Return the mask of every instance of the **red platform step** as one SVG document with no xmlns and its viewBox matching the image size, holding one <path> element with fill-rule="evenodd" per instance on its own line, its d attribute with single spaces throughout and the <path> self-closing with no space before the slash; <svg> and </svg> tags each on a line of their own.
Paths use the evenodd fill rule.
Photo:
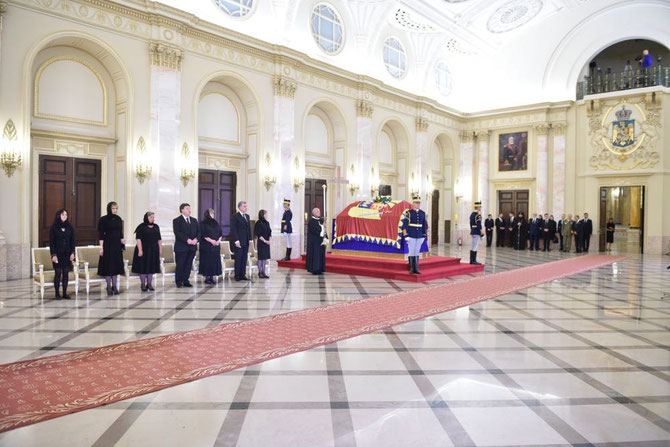
<svg viewBox="0 0 670 447">
<path fill-rule="evenodd" d="M 408 273 L 408 262 L 403 260 L 368 258 L 326 254 L 326 272 L 362 276 L 366 276 L 414 282 L 426 281 L 484 271 L 484 265 L 473 265 L 466 263 L 461 263 L 461 258 L 455 258 L 435 256 L 420 260 L 419 268 L 423 274 L 415 275 Z M 301 258 L 288 261 L 278 261 L 279 267 L 299 269 L 305 269 L 305 254 Z"/>
</svg>

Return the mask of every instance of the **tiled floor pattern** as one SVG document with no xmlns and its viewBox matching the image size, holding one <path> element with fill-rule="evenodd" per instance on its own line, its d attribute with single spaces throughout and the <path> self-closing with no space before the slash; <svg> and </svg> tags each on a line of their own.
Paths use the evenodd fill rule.
<svg viewBox="0 0 670 447">
<path fill-rule="evenodd" d="M 630 261 L 611 265 L 443 314 L 146 395 L 0 434 L 0 446 L 292 446 L 515 446 L 521 445 L 670 446 L 670 298 L 660 299 L 670 286 L 667 256 L 633 256 Z M 138 288 L 109 299 L 97 289 L 72 301 L 40 301 L 32 292 L 30 280 L 0 283 L 0 364 L 142 338 L 420 287 L 411 283 L 329 274 L 318 278 L 304 272 L 273 269 L 270 280 L 247 283 L 226 282 L 213 288 L 177 289 L 168 284 L 153 294 L 141 294 Z M 557 253 L 516 252 L 509 249 L 480 250 L 487 264 L 486 274 L 574 256 Z M 438 250 L 440 255 L 468 256 L 452 248 Z"/>
</svg>

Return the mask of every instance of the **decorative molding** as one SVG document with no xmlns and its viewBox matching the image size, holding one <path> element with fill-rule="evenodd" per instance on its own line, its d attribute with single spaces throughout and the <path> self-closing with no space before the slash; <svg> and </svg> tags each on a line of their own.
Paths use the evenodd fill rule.
<svg viewBox="0 0 670 447">
<path fill-rule="evenodd" d="M 93 136 L 60 132 L 55 132 L 47 130 L 31 129 L 30 137 L 52 139 L 74 141 L 79 142 L 101 144 L 105 145 L 114 144 L 118 141 L 116 138 L 103 137 L 99 136 Z"/>
<path fill-rule="evenodd" d="M 487 141 L 488 141 L 492 132 L 491 130 L 477 130 L 479 131 L 475 131 L 475 136 L 478 140 L 483 139 L 484 139 Z"/>
<path fill-rule="evenodd" d="M 557 122 L 555 123 L 551 123 L 551 128 L 554 135 L 563 135 L 565 134 L 567 130 L 568 124 L 564 122 Z"/>
<path fill-rule="evenodd" d="M 545 136 L 549 133 L 550 125 L 546 123 L 540 123 L 542 124 L 538 124 L 534 125 L 534 128 L 536 135 L 541 136 Z"/>
<path fill-rule="evenodd" d="M 152 65 L 169 68 L 181 71 L 182 67 L 182 61 L 185 53 L 179 48 L 162 43 L 162 42 L 153 41 L 149 43 L 150 61 Z"/>
<path fill-rule="evenodd" d="M 356 103 L 356 117 L 372 118 L 374 110 L 374 105 L 372 102 L 364 100 L 358 100 Z"/>
<path fill-rule="evenodd" d="M 493 33 L 501 33 L 509 31 L 519 27 L 531 21 L 541 10 L 543 6 L 542 0 L 511 0 L 498 8 L 491 16 L 487 23 L 488 30 Z"/>
<path fill-rule="evenodd" d="M 415 128 L 417 132 L 427 132 L 429 125 L 429 123 L 427 119 L 423 117 L 416 117 L 415 122 Z"/>
<path fill-rule="evenodd" d="M 295 94 L 297 87 L 296 82 L 290 79 L 283 76 L 274 76 L 273 81 L 273 91 L 275 96 L 286 97 L 286 98 L 295 99 Z"/>
<path fill-rule="evenodd" d="M 462 144 L 463 143 L 468 142 L 472 142 L 474 138 L 474 132 L 470 131 L 462 131 L 459 135 Z"/>
</svg>

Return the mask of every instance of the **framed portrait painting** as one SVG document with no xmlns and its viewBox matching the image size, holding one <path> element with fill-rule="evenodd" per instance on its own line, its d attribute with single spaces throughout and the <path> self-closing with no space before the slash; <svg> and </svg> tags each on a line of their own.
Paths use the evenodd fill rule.
<svg viewBox="0 0 670 447">
<path fill-rule="evenodd" d="M 505 172 L 524 171 L 528 169 L 528 131 L 518 131 L 520 132 L 502 133 L 498 137 L 498 168 L 499 172 Z"/>
</svg>

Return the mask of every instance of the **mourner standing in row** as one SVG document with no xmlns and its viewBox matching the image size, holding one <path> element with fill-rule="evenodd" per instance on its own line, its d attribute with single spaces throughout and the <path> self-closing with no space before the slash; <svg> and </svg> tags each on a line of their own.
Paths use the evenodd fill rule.
<svg viewBox="0 0 670 447">
<path fill-rule="evenodd" d="M 480 201 L 474 203 L 474 210 L 470 216 L 471 245 L 470 258 L 470 264 L 477 265 L 482 265 L 476 260 L 478 246 L 481 239 L 484 235 L 484 231 L 482 227 L 482 223 L 481 208 L 482 205 Z"/>
<path fill-rule="evenodd" d="M 200 275 L 205 277 L 204 283 L 210 285 L 215 284 L 214 277 L 222 275 L 222 267 L 220 246 L 223 239 L 221 226 L 215 218 L 215 210 L 210 208 L 206 210 L 200 225 L 200 243 L 199 247 L 200 253 L 198 270 Z"/>
<path fill-rule="evenodd" d="M 496 247 L 504 247 L 505 236 L 506 232 L 506 223 L 504 218 L 503 213 L 499 213 L 499 215 L 495 222 L 496 234 Z"/>
<path fill-rule="evenodd" d="M 487 218 L 484 223 L 486 234 L 486 247 L 491 247 L 493 239 L 493 231 L 495 224 L 491 214 L 488 214 Z"/>
<path fill-rule="evenodd" d="M 591 236 L 593 232 L 593 225 L 592 221 L 589 217 L 588 213 L 584 213 L 583 226 L 584 226 L 583 243 L 583 251 L 588 253 L 590 246 L 590 242 Z"/>
<path fill-rule="evenodd" d="M 73 261 L 75 260 L 75 244 L 74 229 L 70 224 L 68 218 L 68 213 L 66 209 L 59 209 L 56 214 L 49 233 L 49 245 L 54 271 L 54 277 L 55 299 L 59 300 L 62 298 L 67 299 L 71 299 L 67 292 L 69 276 Z M 59 288 L 62 284 L 62 296 Z"/>
<path fill-rule="evenodd" d="M 306 266 L 307 271 L 315 275 L 321 275 L 325 270 L 325 265 L 326 261 L 325 254 L 326 246 L 323 241 L 327 236 L 319 207 L 312 210 L 312 215 L 308 222 L 307 237 Z"/>
<path fill-rule="evenodd" d="M 200 236 L 200 227 L 197 219 L 191 216 L 191 209 L 189 203 L 182 203 L 179 208 L 181 215 L 173 220 L 173 230 L 175 237 L 174 249 L 176 266 L 175 275 L 175 279 L 176 287 L 193 287 L 189 280 L 192 269 L 193 261 L 195 257 Z"/>
<path fill-rule="evenodd" d="M 257 249 L 258 277 L 265 279 L 269 278 L 266 271 L 267 262 L 270 258 L 271 235 L 272 236 L 271 226 L 268 220 L 268 211 L 261 209 L 258 214 L 258 220 L 255 224 L 254 229 L 254 235 L 257 239 L 256 245 Z"/>
<path fill-rule="evenodd" d="M 524 250 L 526 249 L 528 230 L 528 225 L 523 212 L 519 212 L 517 218 L 515 219 L 516 225 L 516 239 L 515 250 Z"/>
<path fill-rule="evenodd" d="M 517 243 L 517 233 L 518 229 L 516 220 L 515 216 L 513 212 L 509 212 L 509 218 L 507 222 L 507 230 L 509 234 L 509 240 L 508 244 L 510 248 L 515 248 Z"/>
<path fill-rule="evenodd" d="M 533 213 L 533 215 L 528 224 L 529 226 L 530 250 L 539 250 L 539 241 L 541 234 L 541 227 L 542 225 L 541 218 L 538 218 L 537 213 Z M 525 249 L 525 245 L 523 248 Z"/>
<path fill-rule="evenodd" d="M 153 275 L 160 272 L 160 259 L 162 252 L 162 246 L 161 235 L 159 227 L 155 222 L 155 216 L 153 212 L 149 211 L 143 216 L 143 221 L 135 230 L 135 239 L 136 243 L 132 263 L 132 272 L 139 274 L 141 283 L 141 291 L 154 291 L 152 283 L 153 279 Z"/>
<path fill-rule="evenodd" d="M 98 223 L 99 240 L 100 250 L 100 257 L 98 265 L 98 276 L 105 276 L 107 295 L 118 295 L 117 280 L 118 275 L 124 274 L 123 251 L 125 248 L 125 241 L 123 231 L 123 220 L 118 215 L 118 204 L 112 201 L 107 204 L 107 214 L 101 217 Z"/>
<path fill-rule="evenodd" d="M 575 220 L 574 218 L 572 229 L 575 240 L 576 253 L 580 253 L 583 251 L 584 231 L 584 226 L 583 222 L 579 217 L 579 215 L 575 215 Z"/>
<path fill-rule="evenodd" d="M 560 244 L 559 251 L 563 252 L 563 225 L 566 218 L 566 214 L 562 214 L 561 219 L 558 220 L 557 225 L 557 231 Z"/>
<path fill-rule="evenodd" d="M 613 218 L 609 217 L 606 227 L 607 234 L 606 237 L 606 251 L 611 251 L 611 247 L 614 241 L 615 225 Z"/>
<path fill-rule="evenodd" d="M 568 214 L 566 220 L 565 218 L 562 225 L 563 245 L 563 252 L 570 252 L 572 245 L 572 236 L 573 238 L 572 227 L 573 223 L 572 214 Z"/>
<path fill-rule="evenodd" d="M 291 221 L 293 216 L 290 207 L 291 201 L 288 199 L 284 199 L 283 203 L 284 211 L 281 222 L 281 232 L 284 236 L 286 247 L 286 252 L 285 257 L 281 260 L 286 261 L 291 261 L 292 243 L 291 239 L 292 235 L 292 225 Z"/>
<path fill-rule="evenodd" d="M 544 241 L 543 251 L 550 251 L 551 244 L 556 236 L 557 225 L 554 219 L 553 215 L 544 214 L 543 235 L 543 243 Z"/>
<path fill-rule="evenodd" d="M 238 210 L 231 220 L 231 236 L 234 243 L 234 277 L 236 281 L 248 281 L 249 279 L 246 275 L 248 252 L 253 240 L 251 231 L 249 215 L 246 213 L 248 204 L 244 201 L 240 201 L 237 206 Z"/>
</svg>

